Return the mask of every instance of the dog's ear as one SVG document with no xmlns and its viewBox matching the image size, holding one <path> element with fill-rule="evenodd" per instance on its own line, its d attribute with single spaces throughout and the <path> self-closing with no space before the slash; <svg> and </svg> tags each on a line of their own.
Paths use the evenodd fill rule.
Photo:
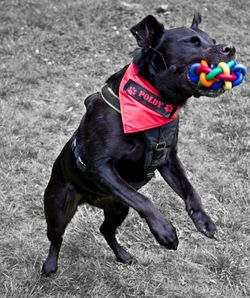
<svg viewBox="0 0 250 298">
<path fill-rule="evenodd" d="M 130 29 L 130 30 L 135 37 L 139 46 L 145 49 L 149 47 L 154 47 L 157 43 L 158 41 L 161 37 L 164 32 L 164 26 L 156 20 L 156 18 L 151 15 L 149 15 L 146 17 L 136 25 L 131 28 Z"/>
<path fill-rule="evenodd" d="M 198 25 L 201 23 L 202 19 L 201 14 L 199 12 L 195 12 L 192 22 L 191 28 L 196 29 L 198 29 Z"/>
</svg>

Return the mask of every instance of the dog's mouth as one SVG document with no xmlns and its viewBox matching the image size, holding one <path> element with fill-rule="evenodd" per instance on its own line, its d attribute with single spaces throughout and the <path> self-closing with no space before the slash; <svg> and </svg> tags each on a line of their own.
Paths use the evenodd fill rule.
<svg viewBox="0 0 250 298">
<path fill-rule="evenodd" d="M 224 93 L 226 91 L 222 88 L 215 90 L 210 88 L 204 87 L 199 87 L 198 84 L 191 81 L 190 77 L 189 70 L 187 70 L 186 74 L 188 82 L 192 89 L 193 95 L 195 97 L 205 96 L 210 97 L 216 97 Z"/>
<path fill-rule="evenodd" d="M 192 64 L 189 64 L 186 70 L 186 74 L 187 80 L 192 89 L 193 95 L 195 97 L 203 96 L 212 97 L 216 97 L 224 93 L 226 91 L 222 88 L 217 89 L 213 89 L 209 87 L 201 87 L 196 83 L 191 80 L 190 77 L 189 69 Z M 208 62 L 208 66 L 211 68 L 212 68 L 219 63 L 218 62 L 217 60 L 209 63 Z M 226 62 L 228 61 L 223 61 Z"/>
</svg>

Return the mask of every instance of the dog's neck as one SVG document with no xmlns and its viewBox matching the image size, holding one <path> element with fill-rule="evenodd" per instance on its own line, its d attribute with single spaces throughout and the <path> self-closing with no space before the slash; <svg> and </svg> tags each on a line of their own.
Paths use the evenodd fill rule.
<svg viewBox="0 0 250 298">
<path fill-rule="evenodd" d="M 150 63 L 151 59 L 148 60 L 139 54 L 139 55 L 134 57 L 134 62 L 138 68 L 138 73 L 152 85 L 156 88 L 161 95 L 162 99 L 171 104 L 175 106 L 184 106 L 188 98 L 192 96 L 191 94 L 187 94 L 186 89 L 185 91 L 181 85 L 180 87 L 180 82 L 177 81 L 177 76 L 180 80 L 178 73 L 180 71 L 179 69 L 173 70 L 171 68 L 166 68 L 162 63 L 159 65 L 153 65 Z"/>
<path fill-rule="evenodd" d="M 163 100 L 167 103 L 169 103 L 175 106 L 183 106 L 191 95 L 187 95 L 184 91 L 183 94 L 180 87 L 176 85 L 175 79 L 173 74 L 170 70 L 162 71 L 162 75 L 156 73 L 156 70 L 151 66 L 146 67 L 135 62 L 134 62 L 138 68 L 138 73 L 153 86 L 158 90 Z M 123 69 L 112 75 L 107 81 L 107 83 L 117 96 L 119 95 L 119 87 L 122 79 L 128 67 L 127 64 Z M 173 86 L 172 88 L 169 86 Z M 157 76 L 157 81 L 156 79 Z"/>
</svg>

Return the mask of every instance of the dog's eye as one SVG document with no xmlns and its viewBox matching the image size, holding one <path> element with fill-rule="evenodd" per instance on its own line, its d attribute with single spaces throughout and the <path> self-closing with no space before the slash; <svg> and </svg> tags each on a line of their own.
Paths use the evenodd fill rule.
<svg viewBox="0 0 250 298">
<path fill-rule="evenodd" d="M 215 45 L 216 44 L 216 40 L 214 39 L 212 39 L 213 44 Z"/>
<path fill-rule="evenodd" d="M 200 39 L 198 38 L 200 37 L 194 36 L 190 38 L 189 42 L 191 42 L 193 44 L 200 45 L 201 43 Z"/>
</svg>

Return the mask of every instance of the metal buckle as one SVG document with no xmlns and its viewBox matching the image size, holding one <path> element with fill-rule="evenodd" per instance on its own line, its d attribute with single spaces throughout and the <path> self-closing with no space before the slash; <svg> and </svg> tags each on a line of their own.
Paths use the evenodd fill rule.
<svg viewBox="0 0 250 298">
<path fill-rule="evenodd" d="M 161 142 L 157 144 L 155 148 L 156 151 L 160 151 L 165 150 L 166 146 L 166 143 L 165 142 Z"/>
<path fill-rule="evenodd" d="M 145 174 L 146 178 L 152 179 L 151 178 L 155 177 L 155 173 L 153 172 L 148 172 L 147 174 L 146 172 L 146 176 Z"/>
</svg>

